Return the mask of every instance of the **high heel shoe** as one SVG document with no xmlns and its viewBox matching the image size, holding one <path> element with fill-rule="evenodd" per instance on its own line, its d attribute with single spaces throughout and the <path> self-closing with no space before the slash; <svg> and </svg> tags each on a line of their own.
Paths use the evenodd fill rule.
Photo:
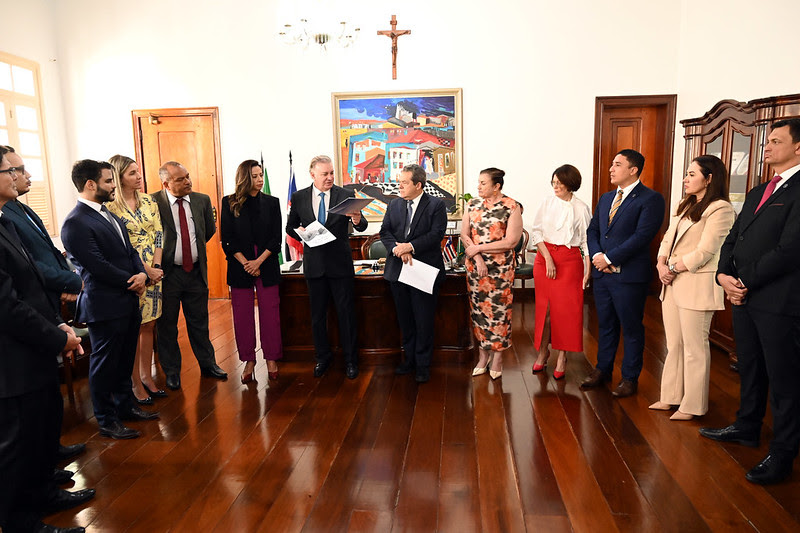
<svg viewBox="0 0 800 533">
<path fill-rule="evenodd" d="M 485 374 L 489 369 L 492 360 L 492 356 L 489 356 L 487 360 L 486 365 L 485 367 L 477 366 L 473 368 L 472 375 L 473 377 Z"/>
<path fill-rule="evenodd" d="M 534 374 L 542 372 L 546 367 L 547 365 L 547 360 L 545 360 L 545 363 L 540 365 L 541 364 L 534 363 L 532 367 L 532 373 Z"/>
<path fill-rule="evenodd" d="M 241 383 L 244 384 L 248 384 L 248 383 L 256 381 L 254 377 L 254 372 L 249 372 L 251 373 L 243 373 L 241 376 Z"/>
<path fill-rule="evenodd" d="M 564 379 L 565 375 L 565 371 L 560 371 L 554 370 L 553 372 L 553 376 L 555 380 L 560 380 Z"/>
<path fill-rule="evenodd" d="M 268 371 L 268 379 L 272 381 L 277 381 L 278 379 L 278 372 L 277 370 L 275 371 Z"/>
<path fill-rule="evenodd" d="M 163 398 L 168 396 L 167 392 L 166 391 L 161 389 L 153 390 L 149 389 L 149 387 L 143 384 L 144 389 L 151 397 L 156 398 Z"/>
<path fill-rule="evenodd" d="M 499 371 L 489 370 L 489 373 L 492 380 L 495 380 L 501 377 L 502 375 L 502 370 Z"/>
<path fill-rule="evenodd" d="M 671 420 L 680 421 L 688 421 L 693 419 L 694 415 L 686 413 L 684 413 L 679 410 L 678 409 L 670 418 Z"/>
</svg>

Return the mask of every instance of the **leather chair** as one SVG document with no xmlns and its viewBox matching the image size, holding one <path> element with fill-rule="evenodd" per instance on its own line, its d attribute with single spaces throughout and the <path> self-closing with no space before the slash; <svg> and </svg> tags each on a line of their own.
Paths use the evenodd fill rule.
<svg viewBox="0 0 800 533">
<path fill-rule="evenodd" d="M 365 240 L 361 247 L 361 254 L 364 259 L 372 259 L 387 258 L 388 253 L 380 238 L 380 234 L 373 234 Z"/>
</svg>

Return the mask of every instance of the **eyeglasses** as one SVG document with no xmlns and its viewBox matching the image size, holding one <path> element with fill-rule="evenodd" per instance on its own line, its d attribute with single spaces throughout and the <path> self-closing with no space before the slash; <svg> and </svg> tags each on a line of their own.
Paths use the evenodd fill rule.
<svg viewBox="0 0 800 533">
<path fill-rule="evenodd" d="M 0 173 L 7 173 L 16 177 L 18 169 L 15 167 L 10 167 L 10 168 L 2 170 L 0 170 Z"/>
<path fill-rule="evenodd" d="M 23 164 L 22 166 L 14 167 L 13 167 L 9 170 L 15 170 L 17 174 L 22 175 L 26 174 L 25 173 L 25 167 Z"/>
</svg>

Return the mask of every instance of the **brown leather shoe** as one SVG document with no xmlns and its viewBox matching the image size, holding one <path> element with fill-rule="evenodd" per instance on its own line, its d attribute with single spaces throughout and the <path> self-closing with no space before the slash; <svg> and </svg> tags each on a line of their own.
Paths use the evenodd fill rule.
<svg viewBox="0 0 800 533">
<path fill-rule="evenodd" d="M 581 387 L 588 388 L 596 387 L 606 382 L 610 381 L 610 376 L 602 371 L 596 368 L 594 368 L 586 379 L 581 383 Z"/>
<path fill-rule="evenodd" d="M 631 396 L 636 393 L 639 385 L 635 382 L 623 379 L 612 393 L 615 397 L 622 398 Z"/>
</svg>

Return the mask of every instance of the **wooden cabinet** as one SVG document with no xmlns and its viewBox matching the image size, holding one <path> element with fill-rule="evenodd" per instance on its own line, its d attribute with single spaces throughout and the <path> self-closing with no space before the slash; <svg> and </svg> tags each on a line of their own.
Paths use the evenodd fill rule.
<svg viewBox="0 0 800 533">
<path fill-rule="evenodd" d="M 719 156 L 725 163 L 730 173 L 729 189 L 731 201 L 738 215 L 742 207 L 746 193 L 760 183 L 771 179 L 771 170 L 763 163 L 763 150 L 772 122 L 783 118 L 800 117 L 800 94 L 765 98 L 744 102 L 725 100 L 718 103 L 702 117 L 680 121 L 685 129 L 684 137 L 686 141 L 684 170 L 696 156 L 708 154 Z M 736 351 L 730 305 L 727 301 L 725 309 L 715 313 L 711 326 L 710 341 L 728 353 L 733 366 L 736 362 Z"/>
</svg>

